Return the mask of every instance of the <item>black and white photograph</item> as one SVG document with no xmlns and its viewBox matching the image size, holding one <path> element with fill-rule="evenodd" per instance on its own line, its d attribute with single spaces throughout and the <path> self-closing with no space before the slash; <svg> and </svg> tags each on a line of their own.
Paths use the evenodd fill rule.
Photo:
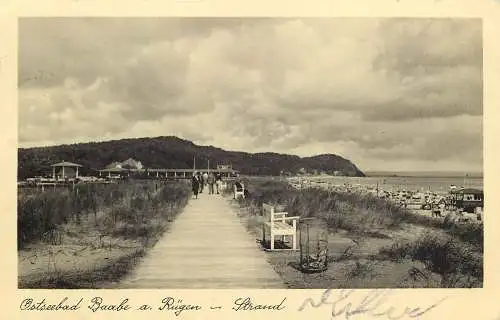
<svg viewBox="0 0 500 320">
<path fill-rule="evenodd" d="M 22 17 L 18 18 L 17 281 L 18 289 L 313 289 L 422 288 L 483 288 L 484 251 L 483 124 L 483 22 L 481 18 L 311 17 Z"/>
</svg>

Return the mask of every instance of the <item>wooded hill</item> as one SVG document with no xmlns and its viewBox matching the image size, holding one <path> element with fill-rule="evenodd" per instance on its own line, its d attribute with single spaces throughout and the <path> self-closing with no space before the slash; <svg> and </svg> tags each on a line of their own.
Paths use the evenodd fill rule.
<svg viewBox="0 0 500 320">
<path fill-rule="evenodd" d="M 62 161 L 74 162 L 83 165 L 80 171 L 82 175 L 94 175 L 96 171 L 116 161 L 123 161 L 131 158 L 141 162 L 147 168 L 176 168 L 181 169 L 193 167 L 193 158 L 196 157 L 196 168 L 207 168 L 209 160 L 211 169 L 218 164 L 230 164 L 242 174 L 253 175 L 272 175 L 306 173 L 318 173 L 335 174 L 350 176 L 365 176 L 351 161 L 333 154 L 326 154 L 309 157 L 274 153 L 250 153 L 224 150 L 213 146 L 198 146 L 190 141 L 171 136 L 167 137 L 125 139 L 102 142 L 83 143 L 45 147 L 25 148 L 18 148 L 18 179 L 24 179 L 30 177 L 42 175 L 50 175 L 52 171 L 50 165 Z"/>
</svg>

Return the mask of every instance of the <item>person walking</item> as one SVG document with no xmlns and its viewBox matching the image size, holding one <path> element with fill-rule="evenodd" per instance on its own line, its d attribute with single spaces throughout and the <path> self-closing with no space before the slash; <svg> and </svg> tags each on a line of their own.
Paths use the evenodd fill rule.
<svg viewBox="0 0 500 320">
<path fill-rule="evenodd" d="M 215 176 L 213 172 L 211 172 L 208 176 L 207 181 L 209 189 L 209 194 L 214 194 L 214 192 Z"/>
<path fill-rule="evenodd" d="M 207 185 L 208 175 L 205 171 L 201 177 L 202 179 L 202 188 L 203 190 L 206 185 Z"/>
<path fill-rule="evenodd" d="M 193 173 L 192 182 L 192 188 L 193 194 L 195 197 L 195 199 L 197 199 L 200 187 L 199 180 L 198 176 L 196 172 Z"/>
<path fill-rule="evenodd" d="M 197 176 L 199 187 L 199 193 L 202 193 L 204 188 L 204 182 L 202 176 L 200 172 L 199 173 L 198 171 Z"/>
<path fill-rule="evenodd" d="M 222 181 L 220 180 L 222 180 L 220 174 L 220 172 L 217 172 L 216 176 L 215 174 L 215 188 L 217 192 L 218 195 L 219 193 L 220 185 Z"/>
</svg>

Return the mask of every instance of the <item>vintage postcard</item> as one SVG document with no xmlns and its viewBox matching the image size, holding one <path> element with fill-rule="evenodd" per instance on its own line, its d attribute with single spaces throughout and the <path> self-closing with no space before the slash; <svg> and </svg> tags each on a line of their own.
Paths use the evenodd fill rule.
<svg viewBox="0 0 500 320">
<path fill-rule="evenodd" d="M 56 1 L 44 6 L 27 1 L 6 6 L 1 21 L 0 78 L 5 112 L 2 127 L 6 178 L 2 195 L 5 255 L 2 267 L 8 318 L 189 318 L 254 318 L 422 319 L 461 318 L 500 319 L 500 308 L 494 303 L 498 286 L 495 196 L 498 192 L 498 103 L 500 2 L 493 1 L 393 1 L 340 3 L 319 1 L 303 3 L 231 3 L 205 0 L 168 2 L 138 1 L 126 5 Z"/>
</svg>

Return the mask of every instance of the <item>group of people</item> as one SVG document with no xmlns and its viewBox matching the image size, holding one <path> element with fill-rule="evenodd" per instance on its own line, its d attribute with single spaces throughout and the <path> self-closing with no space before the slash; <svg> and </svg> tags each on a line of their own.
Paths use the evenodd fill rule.
<svg viewBox="0 0 500 320">
<path fill-rule="evenodd" d="M 220 173 L 215 173 L 213 172 L 200 174 L 202 173 L 194 171 L 192 179 L 192 190 L 196 199 L 198 194 L 203 192 L 205 186 L 208 186 L 209 194 L 215 194 L 215 193 L 219 194 L 219 191 L 222 180 Z"/>
</svg>

